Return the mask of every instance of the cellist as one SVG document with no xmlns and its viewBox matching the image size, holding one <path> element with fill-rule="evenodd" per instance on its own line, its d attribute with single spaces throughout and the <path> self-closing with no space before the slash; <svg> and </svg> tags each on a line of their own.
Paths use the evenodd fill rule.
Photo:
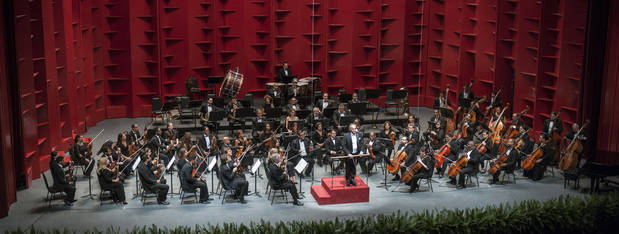
<svg viewBox="0 0 619 234">
<path fill-rule="evenodd" d="M 543 175 L 546 170 L 546 168 L 551 162 L 555 152 L 555 145 L 546 143 L 542 148 L 543 156 L 535 162 L 533 169 L 528 171 L 524 169 L 523 176 L 527 177 L 535 181 L 537 181 L 543 178 Z M 550 136 L 543 132 L 540 135 L 538 144 L 541 144 L 545 142 L 549 142 L 551 140 Z"/>
<path fill-rule="evenodd" d="M 434 158 L 432 154 L 433 151 L 425 146 L 421 147 L 419 151 L 419 159 L 423 165 L 418 172 L 414 175 L 409 183 L 406 184 L 410 186 L 409 193 L 411 193 L 418 189 L 419 187 L 418 181 L 423 178 L 427 178 L 431 177 L 432 170 L 434 169 Z M 415 163 L 417 160 L 412 163 L 409 166 Z"/>
<path fill-rule="evenodd" d="M 416 160 L 416 156 L 413 151 L 413 147 L 414 148 L 412 144 L 406 144 L 408 143 L 408 139 L 405 135 L 400 138 L 400 144 L 396 150 L 395 149 L 394 157 L 396 157 L 400 151 L 401 151 L 407 154 L 408 156 L 404 163 L 402 161 L 400 165 L 408 165 L 410 164 L 405 162 L 410 162 Z M 401 167 L 400 168 L 400 174 L 396 174 L 392 181 L 399 181 L 401 177 L 399 175 L 405 171 L 405 168 Z M 390 163 L 392 162 L 387 162 Z"/>
<path fill-rule="evenodd" d="M 505 171 L 506 173 L 510 173 L 514 171 L 516 165 L 516 161 L 518 157 L 518 152 L 513 147 L 514 143 L 514 139 L 508 139 L 506 143 L 507 152 L 506 150 L 505 154 L 507 157 L 506 161 L 500 166 L 496 173 L 492 175 L 493 177 L 490 182 L 490 184 L 493 184 L 499 181 L 499 177 L 501 173 L 501 171 Z"/>
<path fill-rule="evenodd" d="M 450 151 L 449 155 L 445 156 L 445 162 L 452 162 L 457 160 L 457 155 L 459 155 L 462 143 L 462 139 L 455 139 L 450 141 L 451 137 L 452 139 L 452 134 L 447 133 L 445 136 L 444 142 L 449 142 L 449 145 Z M 441 167 L 437 169 L 437 173 L 439 174 L 439 178 L 442 178 L 448 166 L 446 165 L 449 163 L 443 163 Z"/>
<path fill-rule="evenodd" d="M 478 173 L 481 156 L 477 150 L 476 151 L 475 145 L 473 141 L 468 141 L 464 148 L 461 152 L 460 157 L 467 157 L 468 161 L 461 169 L 458 174 L 457 187 L 458 189 L 462 189 L 466 187 L 465 184 L 465 176 L 467 175 L 471 176 Z M 450 183 L 455 184 L 456 179 L 452 177 Z"/>
<path fill-rule="evenodd" d="M 579 131 L 580 127 L 578 124 L 574 123 L 571 127 L 570 131 L 564 136 L 564 140 L 563 147 L 566 148 L 570 143 L 570 142 L 574 140 L 575 134 Z M 579 140 L 581 145 L 586 146 L 587 136 L 586 132 L 583 129 L 578 136 L 578 140 Z M 582 151 L 578 156 L 578 161 L 579 163 L 582 155 Z"/>
</svg>

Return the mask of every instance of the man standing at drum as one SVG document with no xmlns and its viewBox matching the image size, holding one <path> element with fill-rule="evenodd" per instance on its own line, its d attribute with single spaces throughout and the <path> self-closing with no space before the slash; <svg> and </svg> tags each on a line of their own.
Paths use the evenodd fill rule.
<svg viewBox="0 0 619 234">
<path fill-rule="evenodd" d="M 286 84 L 291 83 L 293 76 L 287 62 L 285 60 L 282 64 L 282 68 L 278 71 L 277 76 L 277 82 L 286 83 Z"/>
</svg>

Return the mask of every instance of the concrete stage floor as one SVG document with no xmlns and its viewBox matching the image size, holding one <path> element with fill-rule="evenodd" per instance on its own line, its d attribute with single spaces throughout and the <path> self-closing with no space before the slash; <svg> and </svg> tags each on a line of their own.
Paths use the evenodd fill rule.
<svg viewBox="0 0 619 234">
<path fill-rule="evenodd" d="M 233 202 L 222 204 L 217 195 L 212 195 L 215 200 L 210 204 L 181 204 L 177 194 L 167 200 L 172 204 L 167 206 L 153 205 L 142 206 L 139 198 L 130 200 L 135 192 L 135 180 L 132 176 L 126 181 L 125 190 L 129 205 L 106 204 L 100 205 L 99 199 L 79 198 L 89 193 L 88 180 L 82 176 L 78 177 L 76 198 L 79 200 L 71 207 L 64 206 L 61 200 L 55 200 L 49 208 L 44 200 L 46 190 L 42 179 L 34 180 L 30 189 L 18 191 L 18 201 L 12 206 L 8 217 L 0 219 L 0 230 L 34 227 L 41 229 L 54 228 L 66 228 L 80 230 L 96 226 L 100 230 L 112 226 L 128 229 L 136 226 L 155 224 L 168 227 L 183 225 L 210 224 L 214 225 L 229 222 L 245 223 L 267 221 L 331 220 L 337 218 L 350 218 L 367 215 L 380 214 L 389 214 L 397 211 L 410 212 L 420 212 L 426 210 L 481 207 L 503 203 L 511 203 L 530 199 L 547 200 L 561 195 L 586 196 L 576 190 L 563 188 L 563 180 L 559 172 L 555 169 L 553 177 L 549 170 L 541 181 L 534 182 L 522 177 L 522 171 L 516 171 L 517 184 L 492 185 L 488 184 L 489 177 L 483 173 L 479 177 L 480 187 L 476 186 L 475 181 L 465 189 L 459 190 L 446 183 L 448 179 L 434 176 L 433 193 L 423 184 L 420 191 L 410 194 L 406 192 L 409 186 L 394 184 L 387 190 L 378 187 L 384 178 L 380 170 L 367 179 L 365 174 L 360 176 L 370 185 L 370 203 L 362 203 L 318 206 L 310 193 L 311 182 L 304 180 L 302 190 L 305 194 L 302 207 L 281 203 L 270 204 L 265 195 L 266 178 L 257 180 L 257 187 L 262 197 L 253 195 L 247 196 L 248 204 L 242 204 Z M 138 119 L 107 119 L 89 130 L 86 136 L 95 136 L 101 129 L 105 130 L 93 147 L 95 153 L 107 138 L 114 139 L 119 132 L 129 130 L 130 124 L 135 122 L 141 125 L 149 118 Z M 421 117 L 422 130 L 426 129 L 426 123 L 431 115 L 431 110 L 424 108 L 412 108 L 412 113 Z M 315 177 L 317 181 L 322 177 L 330 175 L 325 166 L 316 168 Z M 93 194 L 99 195 L 99 187 L 95 176 L 91 182 Z M 206 174 L 209 190 L 214 190 L 218 183 L 211 184 L 211 174 Z M 250 193 L 254 191 L 254 178 L 247 174 L 250 185 Z M 178 177 L 174 175 L 174 191 L 177 192 L 179 186 Z M 581 180 L 581 186 L 586 187 L 585 180 Z"/>
</svg>

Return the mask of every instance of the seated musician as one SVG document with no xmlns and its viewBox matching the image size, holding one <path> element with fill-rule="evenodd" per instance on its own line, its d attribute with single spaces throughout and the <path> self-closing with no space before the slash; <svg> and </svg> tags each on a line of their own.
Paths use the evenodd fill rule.
<svg viewBox="0 0 619 234">
<path fill-rule="evenodd" d="M 431 178 L 432 174 L 431 174 L 434 167 L 434 157 L 432 157 L 432 150 L 427 149 L 425 145 L 420 148 L 418 159 L 407 166 L 412 166 L 415 162 L 420 161 L 422 164 L 422 166 L 418 172 L 414 174 L 411 180 L 406 184 L 410 186 L 409 190 L 409 194 L 413 192 L 419 188 L 419 180 L 426 178 Z"/>
<path fill-rule="evenodd" d="M 463 89 L 460 93 L 458 97 L 458 106 L 466 110 L 468 110 L 468 108 L 470 108 L 472 102 L 475 97 L 474 93 L 470 89 L 469 85 L 464 85 Z"/>
<path fill-rule="evenodd" d="M 136 124 L 132 124 L 131 127 L 131 131 L 128 133 L 129 143 L 134 143 L 138 146 L 140 146 L 144 143 L 140 141 L 142 137 L 142 136 L 139 130 L 139 126 Z M 145 132 L 144 134 L 146 134 Z"/>
<path fill-rule="evenodd" d="M 460 157 L 464 156 L 468 158 L 468 162 L 464 165 L 462 167 L 458 175 L 457 186 L 458 189 L 462 189 L 466 187 L 465 184 L 465 176 L 467 175 L 472 176 L 478 173 L 480 160 L 481 160 L 481 156 L 477 150 L 475 150 L 475 145 L 473 141 L 468 141 L 466 145 L 460 154 Z M 450 183 L 455 183 L 456 178 L 451 178 Z"/>
<path fill-rule="evenodd" d="M 75 193 L 76 189 L 75 187 L 75 183 L 72 178 L 73 174 L 72 168 L 65 171 L 63 168 L 66 166 L 63 164 L 64 160 L 64 156 L 58 156 L 57 151 L 51 151 L 51 159 L 49 165 L 50 170 L 53 178 L 53 183 L 52 188 L 56 189 L 61 190 L 66 194 L 64 201 L 65 205 L 72 206 L 75 201 Z"/>
<path fill-rule="evenodd" d="M 412 124 L 418 131 L 420 128 L 420 126 L 418 120 L 413 114 L 409 115 L 406 122 L 404 122 L 403 127 L 405 129 L 407 128 L 409 124 Z"/>
<path fill-rule="evenodd" d="M 341 169 L 342 164 L 334 168 L 334 164 L 332 159 L 331 157 L 337 156 L 342 154 L 343 149 L 342 148 L 342 144 L 340 139 L 336 138 L 337 134 L 336 130 L 332 129 L 331 129 L 327 135 L 327 139 L 325 141 L 326 157 L 325 157 L 328 161 L 331 167 L 331 171 L 335 174 L 339 174 L 339 170 Z"/>
<path fill-rule="evenodd" d="M 335 124 L 335 128 L 336 127 L 338 132 L 342 132 L 343 128 L 341 121 L 342 118 L 350 116 L 349 110 L 348 112 L 344 104 L 341 104 L 337 107 L 339 108 L 335 111 L 334 111 L 332 119 Z"/>
<path fill-rule="evenodd" d="M 232 143 L 231 145 L 231 140 L 228 136 L 224 136 L 222 139 L 222 140 L 219 147 L 221 152 L 222 152 L 227 148 L 233 148 Z"/>
<path fill-rule="evenodd" d="M 282 98 L 282 91 L 281 91 L 278 83 L 275 83 L 267 92 L 268 95 L 272 98 Z"/>
<path fill-rule="evenodd" d="M 121 201 L 124 205 L 128 204 L 125 197 L 125 192 L 123 183 L 121 179 L 115 170 L 108 167 L 109 163 L 108 159 L 105 157 L 99 158 L 97 173 L 98 177 L 102 190 L 111 192 L 113 201 L 116 203 Z"/>
<path fill-rule="evenodd" d="M 272 109 L 277 107 L 276 103 L 274 103 L 272 96 L 271 96 L 267 94 L 267 95 L 264 96 L 264 101 L 263 108 L 266 109 Z"/>
<path fill-rule="evenodd" d="M 447 169 L 449 163 L 454 162 L 458 159 L 458 156 L 461 150 L 462 142 L 465 142 L 461 139 L 456 139 L 449 141 L 453 137 L 452 134 L 447 133 L 445 136 L 444 142 L 449 142 L 450 149 L 450 153 L 446 156 L 441 168 L 437 171 L 439 175 L 439 179 L 443 177 L 444 173 Z"/>
<path fill-rule="evenodd" d="M 297 189 L 294 183 L 288 179 L 288 175 L 285 172 L 286 168 L 286 164 L 281 155 L 275 151 L 271 156 L 271 162 L 269 162 L 268 166 L 270 174 L 268 175 L 272 181 L 274 189 L 284 189 L 289 191 L 293 199 L 293 204 L 297 206 L 301 206 L 304 204 L 298 201 L 299 197 Z"/>
<path fill-rule="evenodd" d="M 228 110 L 227 121 L 231 124 L 243 124 L 238 114 L 238 109 L 241 107 L 237 105 L 232 105 Z"/>
<path fill-rule="evenodd" d="M 175 140 L 179 137 L 178 134 L 174 128 L 174 126 L 172 122 L 168 122 L 167 124 L 167 128 L 162 132 L 162 137 L 167 144 L 170 144 L 171 141 Z"/>
<path fill-rule="evenodd" d="M 116 140 L 115 146 L 120 148 L 123 155 L 129 155 L 129 144 L 130 144 L 125 133 L 119 133 L 117 137 L 117 142 Z"/>
<path fill-rule="evenodd" d="M 334 103 L 335 102 L 329 99 L 329 94 L 327 93 L 323 93 L 322 95 L 322 99 L 319 100 L 317 104 L 317 107 L 322 111 L 324 111 L 324 109 L 333 107 Z"/>
<path fill-rule="evenodd" d="M 514 113 L 513 115 L 512 113 L 512 120 L 511 125 L 517 128 L 518 128 L 523 125 L 524 125 L 524 124 L 521 118 L 518 117 L 518 113 Z"/>
<path fill-rule="evenodd" d="M 516 136 L 514 144 L 514 148 L 518 150 L 519 152 L 517 160 L 517 167 L 520 168 L 522 160 L 531 153 L 532 153 L 534 146 L 535 142 L 531 139 L 526 131 L 528 127 L 522 124 L 519 128 L 519 134 Z"/>
<path fill-rule="evenodd" d="M 193 137 L 191 133 L 191 132 L 188 131 L 184 133 L 180 140 L 180 144 L 179 147 L 182 147 L 188 149 L 193 145 Z"/>
<path fill-rule="evenodd" d="M 287 104 L 285 108 L 287 112 L 288 111 L 293 110 L 297 111 L 302 108 L 301 107 L 297 102 L 297 98 L 293 97 L 289 99 L 289 104 Z"/>
<path fill-rule="evenodd" d="M 415 146 L 416 146 L 421 144 L 420 137 L 419 129 L 415 124 L 411 123 L 408 123 L 405 130 L 403 133 L 403 135 L 407 137 L 407 139 L 411 139 L 413 140 L 412 144 Z"/>
<path fill-rule="evenodd" d="M 351 156 L 360 154 L 363 146 L 362 135 L 358 133 L 357 125 L 353 124 L 349 124 L 349 132 L 344 135 L 343 142 L 343 149 L 346 155 Z M 356 186 L 355 178 L 356 174 L 356 165 L 355 161 L 358 161 L 354 158 L 345 158 L 344 160 L 345 166 L 345 170 L 346 186 L 352 186 L 350 185 Z"/>
<path fill-rule="evenodd" d="M 209 194 L 207 184 L 205 179 L 199 175 L 201 174 L 198 170 L 198 162 L 196 154 L 192 154 L 188 156 L 188 163 L 184 164 L 180 172 L 179 176 L 182 189 L 186 192 L 190 192 L 196 189 L 200 188 L 200 195 L 199 202 L 204 204 L 208 204 L 213 198 L 209 198 Z M 195 169 L 196 173 L 193 173 Z"/>
<path fill-rule="evenodd" d="M 72 150 L 73 148 L 71 155 L 71 159 L 75 164 L 76 165 L 87 165 L 89 164 L 91 160 L 91 156 L 88 155 L 87 152 L 88 151 L 87 146 L 84 142 L 84 140 L 82 136 L 78 134 L 74 139 L 74 144 Z"/>
<path fill-rule="evenodd" d="M 431 148 L 436 149 L 440 148 L 443 145 L 445 136 L 445 132 L 444 127 L 441 126 L 441 122 L 439 121 L 437 122 L 428 122 L 430 123 L 432 127 L 427 129 L 423 134 L 424 135 L 424 139 L 429 139 Z"/>
<path fill-rule="evenodd" d="M 362 124 L 360 119 L 358 118 L 356 118 L 354 119 L 352 125 L 353 123 L 356 127 L 358 131 L 361 135 L 365 135 L 364 134 L 366 130 L 366 129 Z"/>
<path fill-rule="evenodd" d="M 350 104 L 361 103 L 361 99 L 360 101 L 358 94 L 357 93 L 353 93 L 352 96 L 351 100 L 348 102 L 349 108 L 350 110 Z"/>
<path fill-rule="evenodd" d="M 550 143 L 551 137 L 543 132 L 539 136 L 539 144 L 545 143 L 542 149 L 543 154 L 541 158 L 536 161 L 533 169 L 528 171 L 526 170 L 523 171 L 523 176 L 524 176 L 534 181 L 537 181 L 542 179 L 547 167 L 551 163 L 554 156 L 556 150 L 554 145 Z"/>
<path fill-rule="evenodd" d="M 575 136 L 578 132 L 580 130 L 580 126 L 578 124 L 574 123 L 569 131 L 564 137 L 564 142 L 563 147 L 566 148 L 570 143 L 570 142 L 574 140 Z M 587 136 L 586 131 L 585 133 L 583 129 L 578 136 L 578 139 L 583 146 L 583 147 L 586 146 Z M 578 161 L 580 161 L 582 155 L 578 155 Z M 585 151 L 584 149 L 583 152 Z"/>
<path fill-rule="evenodd" d="M 445 123 L 444 122 L 446 121 L 441 115 L 439 110 L 438 109 L 434 109 L 433 111 L 433 115 L 428 123 L 429 123 L 429 128 L 433 130 L 437 130 L 436 129 L 435 127 L 436 123 L 441 122 L 441 126 L 445 127 Z"/>
<path fill-rule="evenodd" d="M 244 198 L 248 191 L 249 184 L 246 180 L 244 175 L 238 172 L 241 165 L 239 161 L 232 159 L 232 152 L 230 148 L 226 148 L 221 156 L 221 160 L 226 162 L 220 166 L 221 180 L 222 185 L 227 189 L 234 189 L 235 194 L 233 195 L 234 199 L 238 199 L 240 203 L 245 204 L 246 202 Z"/>
<path fill-rule="evenodd" d="M 179 179 L 182 172 L 183 167 L 188 163 L 188 157 L 186 148 L 180 148 L 178 151 L 178 158 L 176 162 L 176 166 L 178 171 L 178 173 Z"/>
<path fill-rule="evenodd" d="M 264 108 L 257 108 L 256 111 L 256 116 L 252 121 L 254 126 L 257 125 L 266 123 L 265 110 Z"/>
<path fill-rule="evenodd" d="M 486 151 L 482 153 L 478 149 L 478 153 L 479 151 L 481 155 L 481 173 L 485 173 L 485 161 L 494 159 L 497 157 L 498 149 L 498 145 L 494 143 L 493 142 L 489 132 L 485 131 L 482 131 L 482 138 L 481 136 L 482 141 L 479 144 L 477 148 L 481 150 L 482 146 L 486 148 Z"/>
<path fill-rule="evenodd" d="M 396 158 L 400 156 L 400 153 L 406 153 L 408 156 L 406 160 L 406 161 L 401 162 L 401 165 L 409 165 L 416 160 L 416 153 L 412 144 L 408 144 L 409 142 L 408 138 L 406 136 L 402 136 L 401 135 L 399 144 L 396 150 L 395 151 L 393 158 Z M 391 180 L 394 181 L 399 181 L 401 177 L 396 171 L 395 177 Z M 403 173 L 406 169 L 403 167 L 400 168 L 400 173 Z M 391 161 L 387 163 L 391 165 Z"/>
<path fill-rule="evenodd" d="M 220 110 L 214 105 L 214 101 L 213 98 L 208 98 L 206 102 L 202 103 L 199 110 L 198 115 L 200 119 L 200 123 L 204 126 L 210 125 L 209 124 L 209 122 L 210 114 L 214 111 Z"/>
<path fill-rule="evenodd" d="M 120 171 L 119 179 L 120 177 L 121 182 L 124 182 L 125 178 L 127 178 L 132 171 L 132 169 L 130 163 L 131 159 L 122 152 L 120 147 L 116 147 L 112 155 L 112 156 L 116 163 L 117 167 L 116 169 Z M 115 168 L 110 168 L 113 169 Z"/>
<path fill-rule="evenodd" d="M 441 91 L 439 95 L 434 101 L 434 103 L 433 108 L 439 110 L 442 116 L 445 116 L 445 118 L 453 118 L 454 114 L 452 110 L 451 109 L 450 110 L 451 104 L 448 98 L 446 98 L 445 93 L 444 91 Z"/>
<path fill-rule="evenodd" d="M 277 80 L 275 81 L 282 83 L 290 83 L 293 76 L 289 67 L 288 63 L 285 60 L 282 64 L 282 68 L 278 70 L 277 76 Z"/>
<path fill-rule="evenodd" d="M 292 81 L 292 85 L 289 86 L 287 91 L 288 97 L 297 97 L 301 96 L 300 88 L 298 85 L 298 81 L 295 77 Z"/>
<path fill-rule="evenodd" d="M 289 161 L 296 166 L 302 157 L 308 164 L 304 174 L 298 174 L 302 178 L 305 176 L 310 176 L 312 172 L 315 162 L 314 158 L 311 157 L 313 149 L 310 140 L 306 136 L 306 131 L 302 131 L 298 133 L 298 138 L 294 140 L 290 143 L 290 154 L 289 158 L 299 155 Z"/>
<path fill-rule="evenodd" d="M 516 162 L 518 158 L 518 151 L 513 148 L 514 144 L 514 140 L 512 139 L 508 139 L 506 143 L 506 152 L 504 153 L 507 157 L 507 161 L 503 164 L 500 167 L 498 171 L 494 174 L 492 179 L 489 184 L 493 184 L 499 181 L 499 177 L 502 171 L 506 172 L 507 173 L 513 173 L 513 170 L 514 172 L 516 166 Z M 493 164 L 489 165 L 492 167 Z"/>
<path fill-rule="evenodd" d="M 472 138 L 474 137 L 476 130 L 475 126 L 476 127 L 475 123 L 470 119 L 472 118 L 471 114 L 467 114 L 462 122 L 460 126 L 460 132 L 466 125 L 466 132 L 467 136 L 462 139 L 466 142 L 467 142 L 474 139 Z"/>
<path fill-rule="evenodd" d="M 292 132 L 292 125 L 293 125 L 291 121 L 298 121 L 299 119 L 296 115 L 296 111 L 295 109 L 291 109 L 288 111 L 288 115 L 285 120 L 285 125 L 286 129 L 288 132 Z"/>
<path fill-rule="evenodd" d="M 359 159 L 359 163 L 363 174 L 369 174 L 373 169 L 375 164 L 381 162 L 385 158 L 388 160 L 384 154 L 385 150 L 383 143 L 377 139 L 375 132 L 370 132 L 369 137 L 365 143 L 363 150 L 363 154 L 370 154 L 370 149 L 375 158 L 369 157 L 363 157 Z"/>
<path fill-rule="evenodd" d="M 322 113 L 321 113 L 319 108 L 318 107 L 314 107 L 312 110 L 312 114 L 310 114 L 307 118 L 307 122 L 313 126 L 315 126 L 317 122 L 323 119 Z"/>
<path fill-rule="evenodd" d="M 550 118 L 545 120 L 542 132 L 546 133 L 550 135 L 554 132 L 561 134 L 562 130 L 562 122 L 559 118 L 558 114 L 555 112 L 551 112 L 550 117 Z"/>
<path fill-rule="evenodd" d="M 227 104 L 226 108 L 227 110 L 231 110 L 234 105 L 235 105 L 240 109 L 244 107 L 242 103 L 237 100 L 239 99 L 235 98 L 232 98 L 230 102 Z"/>
<path fill-rule="evenodd" d="M 168 162 L 169 160 L 168 153 L 170 153 L 173 147 L 172 145 L 166 142 L 162 136 L 162 132 L 161 128 L 157 128 L 154 135 L 149 142 L 150 146 L 151 145 L 150 149 L 152 150 L 153 154 L 157 154 L 163 162 Z"/>
<path fill-rule="evenodd" d="M 391 136 L 393 136 L 393 141 L 390 142 L 386 144 L 385 145 L 387 149 L 388 150 L 387 155 L 391 155 L 392 152 L 394 148 L 398 138 L 396 132 L 392 129 L 392 125 L 390 121 L 385 121 L 383 125 L 383 130 L 379 132 L 377 136 L 380 138 L 387 139 L 391 139 Z"/>
<path fill-rule="evenodd" d="M 213 143 L 216 143 L 216 136 L 210 134 L 210 129 L 207 127 L 203 127 L 203 131 L 200 137 L 198 137 L 198 147 L 199 145 L 201 151 L 204 152 L 210 152 Z"/>
<path fill-rule="evenodd" d="M 316 159 L 316 161 L 321 167 L 323 163 L 326 163 L 325 158 L 321 157 L 323 156 L 325 152 L 324 148 L 324 144 L 327 137 L 326 131 L 324 130 L 322 122 L 316 122 L 314 125 L 316 126 L 314 131 L 312 131 L 310 138 L 311 141 L 314 145 L 314 151 L 315 151 L 314 155 L 318 155 L 316 156 L 320 157 Z"/>
<path fill-rule="evenodd" d="M 138 166 L 138 173 L 141 184 L 145 191 L 155 193 L 157 194 L 157 200 L 158 204 L 163 205 L 167 205 L 170 203 L 166 201 L 169 188 L 169 186 L 165 184 L 165 179 L 161 178 L 160 180 L 160 175 L 156 175 L 154 169 L 156 163 L 153 163 L 154 155 L 151 154 L 151 150 L 147 148 L 145 154 L 141 156 L 141 161 Z"/>
</svg>

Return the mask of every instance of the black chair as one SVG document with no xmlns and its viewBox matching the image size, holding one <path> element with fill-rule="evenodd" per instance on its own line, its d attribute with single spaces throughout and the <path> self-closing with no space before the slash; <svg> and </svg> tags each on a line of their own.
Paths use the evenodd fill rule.
<svg viewBox="0 0 619 234">
<path fill-rule="evenodd" d="M 272 206 L 276 197 L 284 198 L 285 199 L 285 203 L 288 203 L 288 197 L 287 195 L 288 189 L 280 188 L 274 185 L 274 183 L 270 173 L 268 173 L 266 168 L 265 166 L 265 171 L 270 190 L 267 191 L 268 199 L 271 200 L 271 204 Z"/>
<path fill-rule="evenodd" d="M 41 175 L 44 181 L 46 188 L 47 188 L 46 199 L 45 199 L 48 203 L 48 207 L 51 206 L 51 202 L 54 200 L 64 199 L 64 198 L 66 195 L 63 191 L 62 189 L 50 187 L 46 177 L 44 173 L 41 173 Z"/>
<path fill-rule="evenodd" d="M 111 191 L 107 190 L 104 190 L 102 184 L 102 177 L 99 175 L 97 175 L 97 177 L 100 189 L 99 199 L 100 201 L 100 206 L 102 206 L 104 201 L 111 200 L 112 200 L 113 197 Z"/>
<path fill-rule="evenodd" d="M 471 183 L 472 185 L 472 178 L 475 178 L 476 180 L 477 187 L 479 187 L 478 173 L 475 173 L 471 175 L 469 174 L 467 174 L 465 178 L 467 179 L 465 180 L 467 183 Z"/>
<path fill-rule="evenodd" d="M 513 169 L 512 171 L 508 172 L 506 170 L 506 172 L 502 174 L 501 182 L 504 183 L 506 182 L 505 178 L 507 175 L 507 179 L 508 181 L 510 176 L 512 176 L 513 180 L 513 183 L 516 184 L 516 179 L 515 174 Z"/>
<path fill-rule="evenodd" d="M 220 199 L 221 197 L 222 203 L 223 205 L 226 199 L 226 195 L 234 194 L 235 193 L 235 189 L 233 188 L 228 188 L 222 183 L 222 179 L 220 173 L 216 173 L 219 181 L 219 183 L 217 187 L 217 191 L 219 194 Z"/>
<path fill-rule="evenodd" d="M 194 125 L 195 123 L 194 112 L 190 107 L 190 98 L 186 96 L 182 96 L 181 98 L 180 96 L 180 100 L 179 104 L 178 109 L 180 116 L 180 120 L 183 121 L 183 120 L 188 118 L 190 119 L 194 119 Z"/>
<path fill-rule="evenodd" d="M 151 103 L 152 107 L 151 108 L 151 122 L 153 122 L 156 117 L 160 117 L 163 123 L 163 118 L 164 112 L 162 111 L 162 107 L 163 107 L 161 99 L 158 97 L 153 97 Z"/>
<path fill-rule="evenodd" d="M 424 184 L 430 188 L 431 192 L 433 192 L 432 179 L 432 177 L 434 173 L 434 162 L 432 162 L 429 170 L 430 172 L 428 177 L 421 178 L 418 182 L 420 184 Z"/>
</svg>

